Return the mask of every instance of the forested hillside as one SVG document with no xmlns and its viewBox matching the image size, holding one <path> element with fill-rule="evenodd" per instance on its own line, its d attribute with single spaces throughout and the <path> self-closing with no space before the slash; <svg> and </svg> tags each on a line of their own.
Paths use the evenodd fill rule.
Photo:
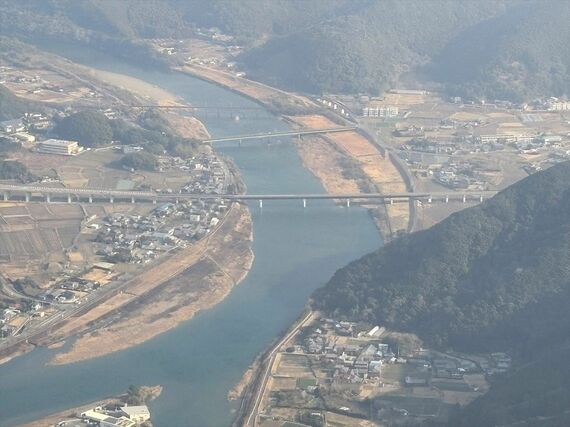
<svg viewBox="0 0 570 427">
<path fill-rule="evenodd" d="M 516 356 L 511 372 L 492 380 L 491 392 L 454 414 L 447 427 L 562 427 L 570 425 L 570 250 L 570 161 L 526 178 L 481 205 L 457 213 L 428 230 L 405 236 L 339 270 L 325 287 L 315 292 L 312 303 L 315 307 L 335 316 L 366 320 L 400 330 L 415 332 L 432 346 L 478 353 L 505 350 Z"/>
<path fill-rule="evenodd" d="M 338 271 L 327 285 L 314 295 L 315 306 L 333 314 L 376 322 L 398 329 L 416 332 L 432 345 L 474 351 L 524 348 L 528 337 L 543 336 L 550 332 L 549 325 L 540 321 L 541 317 L 523 313 L 536 307 L 544 309 L 540 302 L 566 292 L 570 285 L 570 164 L 566 162 L 521 181 L 480 205 L 457 213 L 430 229 L 400 238 Z"/>
<path fill-rule="evenodd" d="M 0 84 L 0 121 L 21 118 L 25 113 L 30 111 L 33 107 L 37 112 L 39 109 L 37 104 L 27 101 L 12 94 L 7 88 Z"/>
<path fill-rule="evenodd" d="M 469 28 L 452 40 L 430 65 L 431 77 L 445 84 L 450 93 L 471 97 L 510 99 L 520 101 L 550 94 L 570 94 L 570 26 L 568 22 L 570 15 L 570 2 L 563 0 L 527 2 L 507 13 Z"/>
<path fill-rule="evenodd" d="M 570 36 L 567 18 L 570 14 L 570 2 L 563 0 L 482 0 L 475 1 L 445 0 L 209 0 L 145 0 L 52 0 L 41 2 L 30 0 L 0 0 L 0 34 L 19 37 L 28 41 L 63 40 L 89 44 L 137 62 L 156 65 L 162 62 L 142 40 L 146 38 L 183 38 L 191 35 L 196 27 L 216 27 L 235 36 L 247 49 L 241 59 L 251 76 L 272 84 L 291 89 L 315 92 L 379 92 L 386 88 L 403 85 L 430 85 L 437 81 L 450 94 L 493 99 L 530 100 L 539 96 L 570 94 L 570 49 L 567 42 Z"/>
<path fill-rule="evenodd" d="M 428 63 L 431 57 L 445 47 L 446 43 L 466 28 L 504 12 L 506 8 L 505 1 L 460 2 L 453 0 L 411 1 L 386 0 L 386 1 L 360 2 L 361 7 L 297 32 L 281 37 L 276 37 L 245 55 L 244 59 L 252 74 L 262 78 L 271 79 L 272 83 L 315 92 L 327 91 L 338 92 L 375 92 L 396 85 L 401 75 L 417 66 Z"/>
<path fill-rule="evenodd" d="M 513 371 L 493 381 L 490 391 L 465 408 L 456 412 L 449 421 L 446 427 L 568 427 L 570 423 L 570 368 L 568 362 L 570 358 L 570 345 L 563 335 L 553 342 L 549 342 L 547 347 L 537 347 L 529 355 L 531 360 L 525 360 L 523 364 L 516 366 Z M 566 312 L 557 312 L 559 316 L 568 316 L 568 305 L 566 301 Z M 565 297 L 570 299 L 570 294 L 566 293 Z"/>
<path fill-rule="evenodd" d="M 0 0 L 0 35 L 17 38 L 30 43 L 76 43 L 88 45 L 111 53 L 137 63 L 158 66 L 163 65 L 161 59 L 139 37 L 152 36 L 137 27 L 137 18 L 151 26 L 159 21 L 161 16 L 169 16 L 168 10 L 162 8 L 162 1 L 135 2 L 131 0 L 120 2 L 105 0 L 48 0 L 44 1 L 26 0 Z M 171 21 L 161 26 L 164 28 L 175 28 Z M 176 33 L 164 34 L 172 36 Z"/>
</svg>

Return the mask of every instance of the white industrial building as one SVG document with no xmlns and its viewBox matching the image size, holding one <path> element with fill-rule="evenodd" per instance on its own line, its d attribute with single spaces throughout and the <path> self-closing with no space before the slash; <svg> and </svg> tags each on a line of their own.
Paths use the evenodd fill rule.
<svg viewBox="0 0 570 427">
<path fill-rule="evenodd" d="M 68 155 L 76 155 L 83 151 L 83 147 L 79 146 L 78 142 L 74 141 L 63 140 L 55 139 L 49 139 L 38 143 L 37 147 L 37 151 L 43 153 L 49 154 Z"/>
<path fill-rule="evenodd" d="M 126 417 L 122 416 L 117 418 L 94 410 L 89 410 L 81 414 L 83 419 L 87 419 L 96 423 L 101 427 L 136 427 L 136 422 Z"/>
<path fill-rule="evenodd" d="M 379 106 L 375 107 L 366 107 L 362 109 L 362 117 L 375 117 L 390 118 L 397 117 L 399 113 L 398 107 L 392 106 Z"/>
<path fill-rule="evenodd" d="M 125 406 L 120 408 L 121 412 L 130 420 L 138 424 L 142 423 L 150 419 L 150 411 L 146 405 L 142 405 L 138 406 Z"/>
</svg>

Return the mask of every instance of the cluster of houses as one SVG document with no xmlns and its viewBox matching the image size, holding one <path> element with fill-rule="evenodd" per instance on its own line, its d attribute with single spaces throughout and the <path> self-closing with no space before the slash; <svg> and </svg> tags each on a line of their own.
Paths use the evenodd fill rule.
<svg viewBox="0 0 570 427">
<path fill-rule="evenodd" d="M 0 122 L 0 135 L 21 143 L 33 144 L 36 140 L 35 132 L 44 132 L 53 126 L 53 123 L 49 117 L 42 113 L 36 112 L 34 113 L 27 113 L 22 117 L 18 119 L 6 120 Z"/>
<path fill-rule="evenodd" d="M 385 329 L 376 326 L 366 334 L 364 340 L 354 341 L 354 343 L 340 343 L 334 338 L 340 336 L 354 336 L 354 324 L 350 322 L 336 322 L 325 318 L 321 328 L 317 328 L 303 343 L 302 348 L 308 354 L 318 355 L 323 367 L 333 372 L 332 383 L 361 383 L 369 378 L 378 378 L 381 373 L 382 365 L 386 363 L 405 363 L 405 359 L 397 357 L 388 344 L 376 342 Z M 325 329 L 331 330 L 332 334 L 326 334 Z"/>
<path fill-rule="evenodd" d="M 433 174 L 435 181 L 444 186 L 453 189 L 466 189 L 471 188 L 484 189 L 486 186 L 486 182 L 483 176 L 479 174 L 474 165 L 468 162 L 457 162 L 459 163 L 450 162 L 440 168 L 435 170 Z"/>
<path fill-rule="evenodd" d="M 301 344 L 287 350 L 299 352 L 315 356 L 324 370 L 332 373 L 331 384 L 361 384 L 380 379 L 384 367 L 388 364 L 406 364 L 408 373 L 403 379 L 403 385 L 413 387 L 430 385 L 432 379 L 447 380 L 462 380 L 465 374 L 484 371 L 488 375 L 504 372 L 511 368 L 511 357 L 504 353 L 494 353 L 479 364 L 465 358 L 452 356 L 424 349 L 417 349 L 408 354 L 402 355 L 398 348 L 393 348 L 390 344 L 381 342 L 381 337 L 385 331 L 383 327 L 376 326 L 367 332 L 355 333 L 356 325 L 350 322 L 336 322 L 331 319 L 321 319 L 320 325 L 310 335 L 306 336 Z M 348 339 L 340 337 L 352 337 Z"/>
<path fill-rule="evenodd" d="M 445 141 L 441 141 L 425 138 L 416 138 L 409 141 L 408 143 L 401 146 L 401 150 L 409 150 L 419 152 L 434 154 L 453 154 L 457 149 L 457 145 L 453 143 Z"/>
<path fill-rule="evenodd" d="M 234 36 L 223 33 L 219 28 L 215 27 L 208 28 L 197 28 L 194 32 L 195 36 L 214 41 L 218 43 L 231 43 L 235 40 Z"/>
<path fill-rule="evenodd" d="M 37 152 L 47 154 L 68 155 L 77 155 L 83 151 L 83 147 L 80 146 L 77 141 L 72 141 L 56 139 L 47 139 L 40 141 L 37 140 L 38 134 L 43 134 L 54 125 L 52 121 L 47 115 L 40 113 L 26 113 L 22 118 L 18 119 L 8 120 L 0 122 L 0 136 L 21 144 L 28 148 L 32 148 Z"/>
<path fill-rule="evenodd" d="M 8 307 L 1 311 L 0 316 L 0 338 L 4 338 L 12 335 L 16 333 L 18 326 L 13 324 L 12 325 L 12 321 L 21 315 L 21 311 L 13 307 Z"/>
<path fill-rule="evenodd" d="M 491 354 L 490 358 L 486 361 L 480 363 L 481 367 L 486 374 L 489 375 L 501 374 L 507 372 L 511 368 L 512 362 L 512 358 L 507 353 L 501 352 L 497 352 Z"/>
<path fill-rule="evenodd" d="M 94 223 L 89 226 L 96 229 L 98 233 L 95 240 L 100 246 L 98 253 L 111 262 L 146 263 L 164 253 L 176 247 L 183 247 L 190 241 L 202 238 L 216 226 L 227 207 L 221 200 L 201 200 L 192 202 L 188 201 L 182 203 L 166 203 L 156 208 L 147 216 L 114 213 L 103 218 L 101 223 Z"/>
<path fill-rule="evenodd" d="M 58 281 L 56 286 L 49 289 L 38 295 L 38 298 L 48 303 L 67 304 L 75 303 L 79 301 L 78 294 L 88 294 L 100 288 L 101 284 L 97 281 L 89 280 L 75 276 L 64 276 Z"/>
<path fill-rule="evenodd" d="M 228 174 L 223 163 L 212 153 L 206 153 L 189 159 L 184 159 L 177 157 L 168 157 L 164 156 L 159 158 L 159 165 L 162 170 L 174 169 L 174 168 L 188 172 L 191 178 L 189 182 L 182 187 L 180 193 L 209 194 L 223 194 L 226 190 Z"/>
<path fill-rule="evenodd" d="M 40 302 L 30 302 L 25 304 L 21 304 L 16 306 L 10 306 L 0 310 L 0 338 L 6 338 L 18 334 L 33 317 L 42 318 L 45 316 L 44 307 Z"/>
<path fill-rule="evenodd" d="M 406 126 L 397 128 L 393 133 L 395 137 L 422 137 L 425 135 L 425 131 L 423 127 L 421 127 L 412 125 L 410 126 Z"/>
</svg>

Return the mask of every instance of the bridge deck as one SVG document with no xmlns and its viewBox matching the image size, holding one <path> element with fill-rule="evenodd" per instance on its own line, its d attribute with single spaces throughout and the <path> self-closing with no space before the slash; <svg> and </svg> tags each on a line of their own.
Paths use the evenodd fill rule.
<svg viewBox="0 0 570 427">
<path fill-rule="evenodd" d="M 141 200 L 148 199 L 181 199 L 196 200 L 203 199 L 246 200 L 289 200 L 296 199 L 300 200 L 323 199 L 342 199 L 346 200 L 361 199 L 365 200 L 376 199 L 407 199 L 454 198 L 466 196 L 470 197 L 493 196 L 497 191 L 430 192 L 413 193 L 409 192 L 395 193 L 361 193 L 317 194 L 313 193 L 303 194 L 220 194 L 208 193 L 204 194 L 190 193 L 157 193 L 150 191 L 132 191 L 89 188 L 71 188 L 0 184 L 0 192 L 7 194 L 30 194 L 74 196 L 116 198 L 132 198 Z"/>
<path fill-rule="evenodd" d="M 330 128 L 318 129 L 298 130 L 279 132 L 260 133 L 256 134 L 241 135 L 219 138 L 214 138 L 205 140 L 202 142 L 211 143 L 220 142 L 259 139 L 289 136 L 308 135 L 312 135 L 326 133 L 335 133 L 353 131 L 357 128 L 351 125 L 350 127 L 344 127 Z"/>
</svg>

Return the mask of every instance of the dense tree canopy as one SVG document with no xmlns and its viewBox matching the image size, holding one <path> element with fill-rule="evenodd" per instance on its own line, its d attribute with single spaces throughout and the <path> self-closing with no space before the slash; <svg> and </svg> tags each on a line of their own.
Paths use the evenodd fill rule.
<svg viewBox="0 0 570 427">
<path fill-rule="evenodd" d="M 4 157 L 9 155 L 15 152 L 20 150 L 22 148 L 21 144 L 10 139 L 5 137 L 0 137 L 0 157 Z"/>
<path fill-rule="evenodd" d="M 63 139 L 78 141 L 82 146 L 89 147 L 94 147 L 111 144 L 113 136 L 113 131 L 108 119 L 103 113 L 97 111 L 85 110 L 71 115 L 65 118 L 58 123 L 53 132 Z"/>
<path fill-rule="evenodd" d="M 528 321 L 520 328 L 520 313 L 542 299 L 558 295 L 570 286 L 570 214 L 570 163 L 566 162 L 527 178 L 480 205 L 457 213 L 430 229 L 400 238 L 338 271 L 327 285 L 315 294 L 314 303 L 316 307 L 337 315 L 367 320 L 400 329 L 416 332 L 433 345 L 478 351 L 522 346 L 530 333 L 537 334 L 546 332 L 531 329 Z"/>
<path fill-rule="evenodd" d="M 17 180 L 23 183 L 27 183 L 32 182 L 37 180 L 37 177 L 30 172 L 25 165 L 17 161 L 7 160 L 2 160 L 0 163 L 0 179 L 12 179 Z"/>
<path fill-rule="evenodd" d="M 390 87 L 439 82 L 451 94 L 496 99 L 528 100 L 538 96 L 558 96 L 570 93 L 570 53 L 565 43 L 570 36 L 566 18 L 570 13 L 570 2 L 562 0 L 480 0 L 475 2 L 452 0 L 381 0 L 272 0 L 261 3 L 257 0 L 151 0 L 147 1 L 53 0 L 48 2 L 0 0 L 0 33 L 33 41 L 53 40 L 83 43 L 136 62 L 155 65 L 163 63 L 142 39 L 161 37 L 183 38 L 192 35 L 195 27 L 216 27 L 234 36 L 248 48 L 241 59 L 251 75 L 275 85 L 313 92 L 368 92 L 373 94 Z"/>
<path fill-rule="evenodd" d="M 21 118 L 26 112 L 30 112 L 31 108 L 37 109 L 37 106 L 33 103 L 13 95 L 9 90 L 2 85 L 0 85 L 0 121 Z"/>
<path fill-rule="evenodd" d="M 122 158 L 121 163 L 126 167 L 131 168 L 137 170 L 142 170 L 153 171 L 157 169 L 158 163 L 156 158 L 153 154 L 144 152 L 128 153 Z"/>
<path fill-rule="evenodd" d="M 339 270 L 325 287 L 314 293 L 312 305 L 333 315 L 364 320 L 419 334 L 431 345 L 477 353 L 505 350 L 516 356 L 513 370 L 493 380 L 490 392 L 454 414 L 446 427 L 485 427 L 506 426 L 537 427 L 566 427 L 570 418 L 570 269 L 570 161 L 529 177 L 480 205 L 457 213 L 428 230 L 405 236 Z"/>
</svg>

